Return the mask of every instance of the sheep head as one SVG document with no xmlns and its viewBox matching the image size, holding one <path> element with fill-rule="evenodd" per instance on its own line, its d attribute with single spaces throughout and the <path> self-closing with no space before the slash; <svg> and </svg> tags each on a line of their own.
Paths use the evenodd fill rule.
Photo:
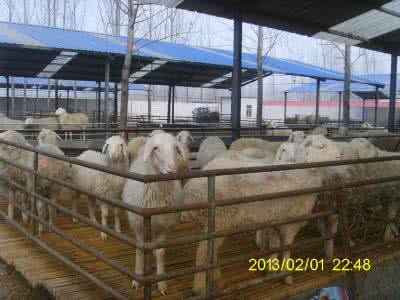
<svg viewBox="0 0 400 300">
<path fill-rule="evenodd" d="M 291 133 L 288 139 L 288 142 L 291 143 L 295 143 L 300 144 L 305 139 L 305 135 L 303 131 L 295 131 Z"/>
<path fill-rule="evenodd" d="M 184 145 L 188 147 L 194 142 L 194 140 L 192 136 L 189 131 L 183 130 L 185 131 L 180 131 L 177 136 L 177 140 Z"/>
<path fill-rule="evenodd" d="M 355 148 L 358 155 L 358 158 L 362 159 L 365 158 L 377 157 L 379 152 L 377 148 L 371 142 L 364 138 L 355 138 L 357 139 L 353 139 L 350 143 Z"/>
<path fill-rule="evenodd" d="M 34 121 L 33 122 L 33 118 L 27 118 L 25 121 L 25 125 L 32 125 Z"/>
<path fill-rule="evenodd" d="M 120 136 L 118 134 L 107 139 L 104 145 L 102 150 L 102 154 L 106 155 L 111 161 L 118 161 L 122 159 L 128 159 L 127 146 L 125 140 Z"/>
<path fill-rule="evenodd" d="M 159 134 L 163 133 L 167 133 L 165 131 L 158 129 L 154 130 L 149 134 L 149 137 Z"/>
<path fill-rule="evenodd" d="M 68 112 L 63 108 L 61 107 L 57 109 L 55 113 L 58 117 L 59 116 Z"/>
<path fill-rule="evenodd" d="M 178 172 L 178 162 L 179 156 L 183 157 L 184 151 L 183 145 L 172 135 L 164 132 L 161 132 L 157 134 L 150 137 L 147 141 L 144 147 L 143 157 L 144 161 L 147 161 L 156 172 L 160 174 L 174 174 Z"/>
<path fill-rule="evenodd" d="M 51 144 L 57 146 L 62 142 L 62 138 L 56 133 L 54 131 L 47 129 L 42 129 L 39 134 L 38 136 L 38 140 L 39 144 Z"/>
<path fill-rule="evenodd" d="M 322 135 L 311 135 L 306 138 L 303 143 L 305 150 L 305 162 L 314 162 L 334 160 L 339 160 L 344 157 L 344 153 L 343 149 L 334 142 L 328 139 Z"/>
</svg>

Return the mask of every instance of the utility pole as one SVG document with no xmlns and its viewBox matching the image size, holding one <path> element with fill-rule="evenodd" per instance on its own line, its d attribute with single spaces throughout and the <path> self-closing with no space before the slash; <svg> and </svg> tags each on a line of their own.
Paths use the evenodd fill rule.
<svg viewBox="0 0 400 300">
<path fill-rule="evenodd" d="M 351 46 L 346 44 L 345 47 L 345 65 L 344 69 L 345 73 L 344 83 L 343 104 L 343 122 L 345 127 L 349 128 L 350 126 L 350 95 L 351 73 Z"/>
<path fill-rule="evenodd" d="M 263 70 L 263 28 L 262 26 L 258 26 L 258 39 L 257 60 L 257 81 L 258 85 L 257 90 L 257 109 L 256 124 L 258 128 L 261 128 L 262 124 L 263 106 L 263 79 L 264 75 Z"/>
</svg>

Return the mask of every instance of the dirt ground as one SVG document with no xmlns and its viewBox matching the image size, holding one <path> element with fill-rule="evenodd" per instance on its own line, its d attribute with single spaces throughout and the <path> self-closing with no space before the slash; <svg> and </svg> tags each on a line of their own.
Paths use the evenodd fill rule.
<svg viewBox="0 0 400 300">
<path fill-rule="evenodd" d="M 0 261 L 0 300 L 49 300 L 53 298 L 43 289 L 31 289 L 29 285 L 23 277 L 19 274 L 11 267 Z"/>
</svg>

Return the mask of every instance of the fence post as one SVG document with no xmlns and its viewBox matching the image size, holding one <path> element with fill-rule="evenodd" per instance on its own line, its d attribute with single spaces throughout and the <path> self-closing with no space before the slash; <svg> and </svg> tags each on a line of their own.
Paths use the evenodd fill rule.
<svg viewBox="0 0 400 300">
<path fill-rule="evenodd" d="M 339 205 L 339 213 L 342 225 L 342 231 L 344 242 L 344 257 L 350 259 L 348 260 L 353 261 L 353 257 L 351 245 L 351 238 L 350 227 L 348 221 L 348 199 L 340 194 L 338 203 Z M 352 270 L 349 275 L 350 279 L 350 286 L 352 298 L 356 300 L 358 296 L 357 292 L 357 288 L 355 274 Z"/>
<path fill-rule="evenodd" d="M 215 176 L 211 176 L 207 178 L 208 180 L 208 234 L 215 232 L 215 212 L 216 208 L 215 193 Z M 215 242 L 214 239 L 209 239 L 207 245 L 207 257 L 208 261 L 207 262 L 208 266 L 214 265 L 214 258 L 216 254 L 214 251 L 214 246 Z M 207 288 L 207 296 L 211 296 L 213 289 L 213 269 L 209 269 L 206 274 Z"/>
<path fill-rule="evenodd" d="M 143 218 L 144 226 L 144 233 L 143 237 L 144 243 L 150 243 L 151 241 L 151 216 L 146 216 Z M 144 249 L 144 276 L 151 275 L 152 272 L 151 261 L 151 259 L 152 251 L 148 249 Z M 147 300 L 151 300 L 152 298 L 152 284 L 150 283 L 145 283 L 144 286 L 144 299 Z"/>
<path fill-rule="evenodd" d="M 36 207 L 37 209 L 36 202 L 36 198 L 34 195 L 30 195 L 31 199 L 31 211 L 32 215 L 37 216 L 37 212 Z M 35 172 L 37 172 L 38 171 L 39 155 L 37 152 L 34 152 L 34 162 L 33 167 Z M 31 217 L 32 232 L 35 236 L 37 234 L 38 230 L 37 225 L 38 227 L 38 222 L 32 218 Z M 34 174 L 33 179 L 33 192 L 36 193 L 37 191 L 37 186 L 38 178 L 37 174 Z"/>
</svg>

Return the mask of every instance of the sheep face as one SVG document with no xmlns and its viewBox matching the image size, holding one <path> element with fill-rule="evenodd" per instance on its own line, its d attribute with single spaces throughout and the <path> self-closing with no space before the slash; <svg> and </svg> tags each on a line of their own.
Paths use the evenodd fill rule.
<svg viewBox="0 0 400 300">
<path fill-rule="evenodd" d="M 362 159 L 365 158 L 377 157 L 378 155 L 378 149 L 371 143 L 366 139 L 364 138 L 359 138 L 355 139 L 350 142 L 353 147 L 355 147 L 356 151 L 358 155 L 358 158 Z"/>
<path fill-rule="evenodd" d="M 304 144 L 305 148 L 305 162 L 313 162 L 335 160 L 339 160 L 344 157 L 344 153 L 343 149 L 339 147 L 333 142 L 321 135 L 312 135 L 307 137 L 303 144 Z"/>
<path fill-rule="evenodd" d="M 57 146 L 62 142 L 62 138 L 56 133 L 54 131 L 47 129 L 42 129 L 39 134 L 38 136 L 38 140 L 39 144 L 51 144 Z"/>
<path fill-rule="evenodd" d="M 156 172 L 160 174 L 173 174 L 177 173 L 178 159 L 179 156 L 183 156 L 184 150 L 182 144 L 178 142 L 176 138 L 170 134 L 164 132 L 154 135 L 148 139 L 144 147 L 143 157 L 144 161 L 147 161 Z"/>
<path fill-rule="evenodd" d="M 67 111 L 63 108 L 61 107 L 57 109 L 55 113 L 57 116 L 67 113 Z"/>
<path fill-rule="evenodd" d="M 25 121 L 25 125 L 32 125 L 33 123 L 33 118 L 27 118 Z"/>
<path fill-rule="evenodd" d="M 180 131 L 177 136 L 177 140 L 184 145 L 188 147 L 194 142 L 194 140 L 192 136 L 189 131 Z"/>
<path fill-rule="evenodd" d="M 128 157 L 127 150 L 127 145 L 124 139 L 120 136 L 113 136 L 109 138 L 108 138 L 105 143 L 103 147 L 102 152 L 103 154 L 108 156 L 108 158 L 112 161 L 118 161 L 123 158 L 127 158 Z"/>
</svg>

